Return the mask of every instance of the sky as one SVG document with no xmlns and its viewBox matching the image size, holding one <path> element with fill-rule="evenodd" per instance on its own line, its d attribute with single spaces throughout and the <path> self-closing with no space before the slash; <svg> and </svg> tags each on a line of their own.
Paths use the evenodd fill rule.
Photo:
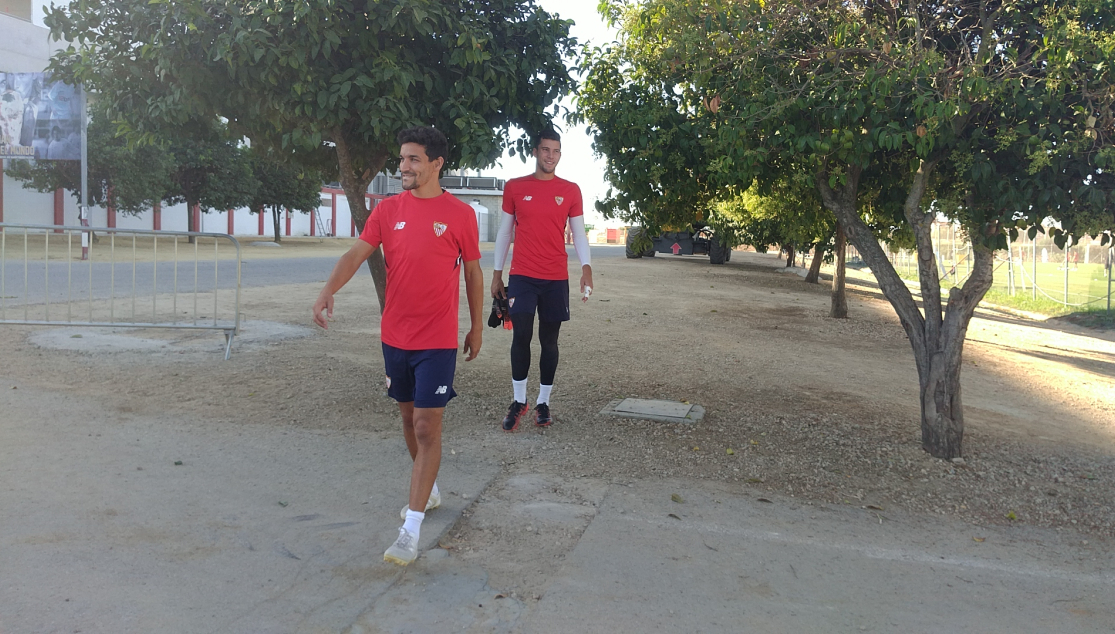
<svg viewBox="0 0 1115 634">
<path fill-rule="evenodd" d="M 606 194 L 607 188 L 604 178 L 604 161 L 593 155 L 590 138 L 586 133 L 586 126 L 572 126 L 560 119 L 555 121 L 562 133 L 562 157 L 556 171 L 557 175 L 578 184 L 582 191 L 587 224 L 618 227 L 624 223 L 618 220 L 604 221 L 601 215 L 595 211 L 594 202 Z M 596 9 L 599 0 L 538 0 L 538 5 L 548 12 L 575 21 L 570 33 L 583 45 L 586 41 L 598 45 L 611 41 L 615 38 L 615 32 L 606 25 Z M 484 175 L 491 175 L 507 179 L 525 175 L 534 171 L 534 161 L 532 157 L 527 164 L 518 157 L 509 157 L 505 155 L 495 167 L 483 170 Z M 561 102 L 565 108 L 573 109 L 572 99 L 568 97 Z M 518 135 L 518 130 L 514 130 L 513 138 Z"/>
</svg>

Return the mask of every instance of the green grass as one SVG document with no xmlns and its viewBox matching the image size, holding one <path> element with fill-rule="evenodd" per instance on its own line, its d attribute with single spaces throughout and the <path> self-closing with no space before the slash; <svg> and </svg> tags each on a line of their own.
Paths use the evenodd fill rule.
<svg viewBox="0 0 1115 634">
<path fill-rule="evenodd" d="M 1023 311 L 1049 316 L 1061 316 L 1070 314 L 1078 309 L 1049 299 L 1039 294 L 1035 300 L 1030 291 L 1024 293 L 1020 291 L 1012 296 L 1002 287 L 993 286 L 984 297 L 981 303 L 1007 307 Z"/>
<path fill-rule="evenodd" d="M 993 286 L 985 296 L 982 303 L 997 305 L 1051 317 L 1071 317 L 1070 321 L 1090 327 L 1111 328 L 1112 315 L 1107 312 L 1107 279 L 1102 264 L 1078 264 L 1077 270 L 1068 270 L 1068 307 L 1063 302 L 1065 287 L 1065 271 L 1056 263 L 1039 263 L 1037 269 L 1039 291 L 1035 299 L 1031 284 L 1033 273 L 1032 263 L 1026 264 L 1025 290 L 1022 285 L 1023 277 L 1020 270 L 1015 271 L 1015 293 L 1010 295 L 1008 283 L 1008 266 L 997 261 Z M 903 279 L 918 282 L 916 270 L 911 271 L 901 264 L 895 268 Z M 942 295 L 946 299 L 948 290 L 954 286 L 953 277 L 941 278 Z M 964 280 L 967 271 L 961 263 L 960 272 L 960 282 Z M 1115 310 L 1115 295 L 1111 302 Z M 1070 304 L 1086 304 L 1083 306 L 1074 306 Z"/>
<path fill-rule="evenodd" d="M 1069 268 L 1067 279 L 1068 303 L 1073 304 L 1085 304 L 1107 296 L 1107 279 L 1102 264 L 1078 264 L 1076 270 Z M 1058 302 L 1064 300 L 1066 288 L 1066 272 L 1055 263 L 1038 263 L 1037 268 L 1037 284 L 1039 289 L 1038 298 L 1042 297 L 1043 293 L 1051 297 L 1051 301 Z M 1016 267 L 1014 274 L 1016 294 L 1032 296 L 1033 292 L 1030 288 L 1034 276 L 1032 264 L 1027 264 Z M 1008 290 L 1009 273 L 1006 264 L 1000 264 L 996 267 L 994 289 Z M 1026 271 L 1019 270 L 1024 266 Z"/>
</svg>

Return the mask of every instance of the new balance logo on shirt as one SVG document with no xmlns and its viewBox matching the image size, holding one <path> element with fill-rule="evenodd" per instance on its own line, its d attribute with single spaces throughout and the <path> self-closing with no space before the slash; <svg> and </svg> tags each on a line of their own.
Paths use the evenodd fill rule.
<svg viewBox="0 0 1115 634">
<path fill-rule="evenodd" d="M 442 385 L 444 386 L 440 386 L 435 390 L 435 394 L 439 395 L 446 394 L 447 392 L 447 386 Z"/>
<path fill-rule="evenodd" d="M 532 200 L 532 196 L 530 196 L 528 195 L 523 198 L 524 201 L 530 201 Z"/>
<path fill-rule="evenodd" d="M 400 230 L 404 228 L 406 223 L 405 221 L 400 221 L 402 222 L 397 222 L 394 227 L 394 230 Z"/>
</svg>

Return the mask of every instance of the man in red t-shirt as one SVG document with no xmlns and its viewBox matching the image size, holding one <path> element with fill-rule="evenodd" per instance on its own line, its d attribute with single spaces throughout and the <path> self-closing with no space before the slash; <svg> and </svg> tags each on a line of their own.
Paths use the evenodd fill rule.
<svg viewBox="0 0 1115 634">
<path fill-rule="evenodd" d="M 495 259 L 491 291 L 492 297 L 507 297 L 513 330 L 511 353 L 513 401 L 501 426 L 507 432 L 517 431 L 521 419 L 528 409 L 526 393 L 535 315 L 537 310 L 540 347 L 540 388 L 534 411 L 535 425 L 545 427 L 552 423 L 549 401 L 558 362 L 558 338 L 561 322 L 569 320 L 568 260 L 564 238 L 566 226 L 570 229 L 582 272 L 580 283 L 582 301 L 586 301 L 592 289 L 591 258 L 584 226 L 582 197 L 578 185 L 554 175 L 561 153 L 560 136 L 551 128 L 538 136 L 533 153 L 537 163 L 534 174 L 508 181 L 504 187 L 502 219 L 495 246 Z M 515 246 L 508 284 L 504 285 L 502 274 L 513 231 Z"/>
<path fill-rule="evenodd" d="M 385 551 L 384 560 L 405 566 L 417 557 L 417 545 L 425 512 L 440 505 L 440 494 L 435 483 L 441 460 L 441 432 L 444 407 L 455 394 L 453 386 L 458 338 L 459 281 L 463 267 L 472 325 L 462 347 L 470 362 L 481 349 L 483 320 L 483 276 L 479 265 L 478 230 L 474 209 L 441 189 L 438 179 L 449 147 L 446 137 L 437 129 L 418 127 L 400 131 L 400 173 L 404 192 L 379 203 L 370 215 L 357 242 L 338 262 L 313 307 L 313 321 L 327 329 L 326 315 L 332 317 L 335 294 L 381 246 L 387 271 L 386 301 L 381 319 L 381 337 L 389 395 L 398 402 L 406 443 L 413 461 L 408 506 L 401 511 L 404 523 L 394 544 Z"/>
</svg>

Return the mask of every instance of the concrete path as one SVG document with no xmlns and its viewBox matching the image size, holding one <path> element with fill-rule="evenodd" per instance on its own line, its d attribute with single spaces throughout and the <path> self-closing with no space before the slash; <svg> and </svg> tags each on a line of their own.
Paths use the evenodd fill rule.
<svg viewBox="0 0 1115 634">
<path fill-rule="evenodd" d="M 521 627 L 522 632 L 754 632 L 758 633 L 861 632 L 1115 632 L 1115 570 L 1111 553 L 1080 543 L 1070 544 L 1056 532 L 1031 530 L 990 530 L 942 520 L 848 507 L 802 506 L 792 499 L 771 498 L 769 503 L 707 483 L 677 482 L 670 486 L 652 482 L 612 488 L 561 572 Z M 683 495 L 684 504 L 671 501 L 671 490 Z"/>
<path fill-rule="evenodd" d="M 294 429 L 192 423 L 184 420 L 150 419 L 102 410 L 93 402 L 27 388 L 7 379 L 0 400 L 0 634 L 52 633 L 335 632 L 350 624 L 401 577 L 401 568 L 382 562 L 382 552 L 395 539 L 411 464 L 400 435 L 317 433 Z M 445 486 L 443 507 L 430 513 L 422 531 L 421 548 L 428 549 L 497 472 L 498 467 L 453 456 L 443 462 L 440 480 Z"/>
<path fill-rule="evenodd" d="M 576 480 L 589 501 L 576 505 L 544 500 L 534 491 L 566 489 L 571 484 L 546 474 L 499 475 L 502 467 L 454 455 L 443 462 L 444 507 L 428 515 L 419 560 L 405 570 L 382 562 L 382 552 L 395 536 L 410 463 L 398 434 L 314 432 L 297 429 L 194 422 L 105 410 L 94 402 L 1 380 L 0 406 L 0 634 L 67 633 L 448 632 L 566 633 L 571 632 L 902 632 L 1115 632 L 1115 556 L 1077 534 L 1021 528 L 986 529 L 938 518 L 847 506 L 814 506 L 708 481 L 657 481 L 622 484 Z M 539 599 L 489 582 L 497 566 L 504 576 L 510 564 L 533 565 L 531 554 L 496 541 L 486 556 L 467 558 L 435 546 L 450 524 L 480 517 L 488 528 L 521 532 L 525 523 L 567 526 L 576 535 L 547 578 Z"/>
</svg>

